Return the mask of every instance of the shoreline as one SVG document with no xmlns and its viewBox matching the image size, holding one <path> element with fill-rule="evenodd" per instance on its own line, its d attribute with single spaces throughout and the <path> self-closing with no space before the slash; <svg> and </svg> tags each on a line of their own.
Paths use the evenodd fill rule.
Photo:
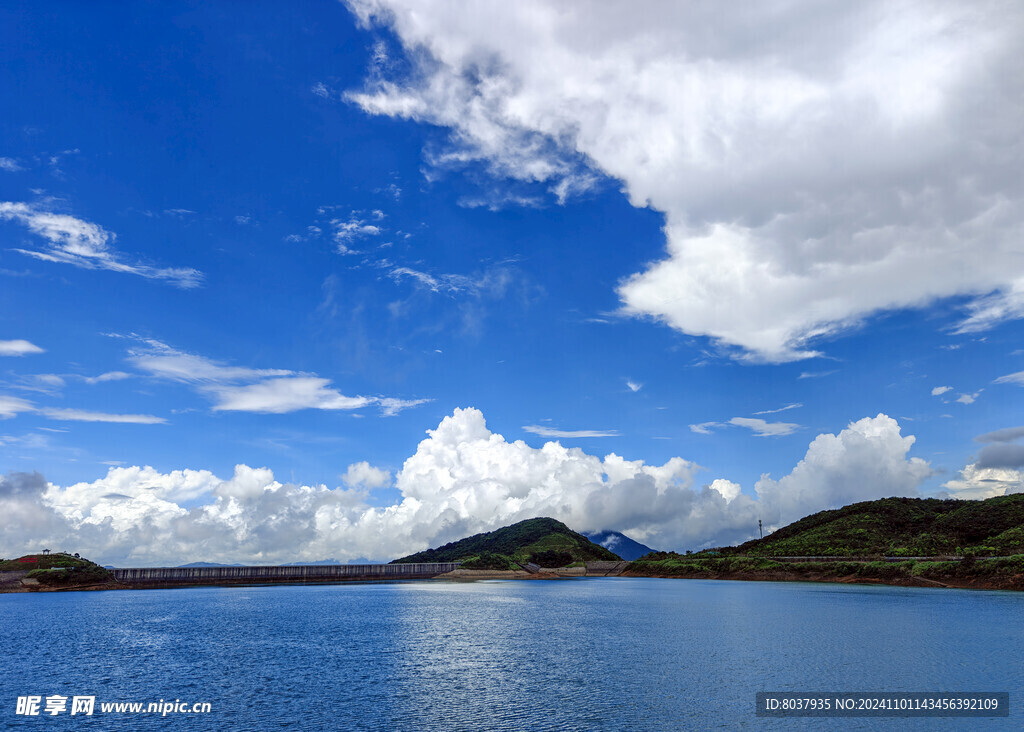
<svg viewBox="0 0 1024 732">
<path fill-rule="evenodd" d="M 971 578 L 945 578 L 941 581 L 922 577 L 907 577 L 877 578 L 854 575 L 832 575 L 820 572 L 808 573 L 787 572 L 774 570 L 769 572 L 730 572 L 715 574 L 709 574 L 696 572 L 676 574 L 633 572 L 624 572 L 621 576 L 666 579 L 733 581 L 796 582 L 812 582 L 816 583 L 878 585 L 943 589 L 958 589 L 1012 591 L 1024 591 L 1024 577 L 1016 576 L 996 579 L 983 577 Z"/>
<path fill-rule="evenodd" d="M 49 587 L 42 585 L 9 585 L 0 587 L 0 594 L 48 593 L 55 592 L 173 589 L 196 587 L 258 587 L 280 585 L 309 585 L 368 584 L 433 581 L 456 582 L 469 582 L 487 580 L 537 580 L 544 581 L 612 576 L 635 578 L 731 581 L 797 582 L 876 585 L 929 588 L 1012 591 L 1024 591 L 1024 577 L 1018 576 L 998 578 L 946 578 L 942 581 L 919 577 L 874 578 L 855 575 L 836 576 L 819 572 L 805 573 L 778 571 L 762 572 L 693 573 L 671 574 L 628 571 L 615 575 L 560 574 L 556 571 L 528 572 L 524 570 L 473 570 L 459 569 L 432 577 L 401 579 L 381 579 L 283 580 L 265 581 L 237 580 L 174 582 L 100 583 L 88 585 L 60 587 Z"/>
</svg>

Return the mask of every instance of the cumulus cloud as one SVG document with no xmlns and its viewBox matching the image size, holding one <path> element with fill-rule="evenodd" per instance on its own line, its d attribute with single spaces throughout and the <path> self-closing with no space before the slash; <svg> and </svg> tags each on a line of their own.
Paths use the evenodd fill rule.
<svg viewBox="0 0 1024 732">
<path fill-rule="evenodd" d="M 366 461 L 350 464 L 342 479 L 345 484 L 351 487 L 361 486 L 371 489 L 386 487 L 391 481 L 391 475 L 389 471 L 372 466 Z"/>
<path fill-rule="evenodd" d="M 665 212 L 666 254 L 619 285 L 623 313 L 657 320 L 686 333 L 706 336 L 746 358 L 777 363 L 813 356 L 820 342 L 880 311 L 924 306 L 942 297 L 965 296 L 969 305 L 957 331 L 971 333 L 1024 314 L 1024 279 L 1018 261 L 1019 233 L 1024 217 L 1020 118 L 1024 115 L 1024 82 L 1018 52 L 1024 10 L 1001 3 L 866 2 L 772 3 L 728 14 L 712 3 L 651 2 L 641 12 L 624 2 L 570 4 L 529 0 L 471 10 L 459 4 L 405 0 L 347 0 L 364 26 L 387 26 L 403 44 L 412 72 L 397 77 L 398 66 L 375 65 L 365 87 L 346 96 L 368 113 L 408 119 L 448 129 L 449 139 L 425 151 L 434 168 L 480 163 L 496 176 L 546 185 L 560 201 L 591 186 L 601 174 L 617 179 L 633 204 Z"/>
<path fill-rule="evenodd" d="M 726 502 L 730 502 L 740 495 L 742 489 L 739 484 L 725 479 L 715 479 L 708 487 L 722 495 Z"/>
<path fill-rule="evenodd" d="M 637 392 L 641 390 L 643 386 L 643 384 L 629 380 L 627 380 L 626 385 L 628 389 L 632 392 Z"/>
<path fill-rule="evenodd" d="M 0 511 L 8 519 L 0 543 L 0 553 L 8 556 L 46 546 L 77 551 L 98 560 L 123 566 L 212 561 L 265 563 L 359 558 L 387 559 L 529 518 L 549 515 L 580 531 L 616 530 L 659 547 L 682 549 L 731 543 L 755 537 L 759 518 L 770 528 L 825 508 L 891 495 L 914 495 L 918 484 L 932 472 L 925 462 L 906 456 L 915 438 L 901 436 L 898 423 L 884 415 L 855 422 L 836 435 L 819 435 L 791 473 L 776 481 L 765 475 L 755 484 L 756 497 L 742 492 L 738 483 L 720 478 L 699 488 L 694 485 L 698 465 L 677 456 L 658 466 L 610 453 L 601 457 L 551 441 L 536 449 L 491 431 L 478 409 L 456 409 L 423 439 L 393 479 L 402 498 L 392 506 L 376 507 L 366 504 L 367 491 L 391 484 L 391 474 L 364 461 L 351 464 L 342 478 L 346 488 L 284 484 L 268 469 L 239 465 L 227 480 L 204 470 L 182 470 L 164 474 L 149 467 L 111 468 L 103 478 L 61 488 L 36 475 L 14 474 L 0 479 Z"/>
<path fill-rule="evenodd" d="M 837 435 L 823 434 L 813 439 L 805 456 L 790 474 L 776 481 L 764 475 L 754 486 L 759 500 L 773 508 L 775 525 L 784 525 L 807 514 L 807 506 L 836 507 L 855 502 L 891 496 L 917 496 L 919 484 L 933 474 L 930 466 L 923 459 L 906 456 L 916 440 L 913 436 L 902 437 L 897 421 L 881 413 L 873 418 L 865 418 L 851 424 Z"/>
<path fill-rule="evenodd" d="M 956 478 L 942 485 L 955 497 L 963 499 L 984 499 L 998 496 L 1024 492 L 1024 470 L 1009 467 L 985 466 L 980 463 L 969 464 L 962 469 Z"/>
<path fill-rule="evenodd" d="M 953 387 L 949 386 L 939 386 L 941 387 L 936 387 L 931 390 L 931 396 L 939 396 L 953 390 Z"/>
<path fill-rule="evenodd" d="M 44 353 L 44 349 L 26 340 L 19 339 L 17 340 L 0 340 L 0 356 L 22 356 L 30 354 Z"/>
<path fill-rule="evenodd" d="M 19 252 L 44 261 L 65 263 L 87 269 L 101 269 L 132 274 L 152 279 L 166 280 L 179 287 L 187 289 L 199 286 L 203 278 L 202 272 L 191 268 L 158 268 L 144 264 L 127 262 L 111 245 L 115 236 L 98 225 L 68 215 L 44 211 L 24 203 L 0 202 L 0 220 L 13 220 L 23 224 L 46 241 L 46 248 L 42 250 L 14 249 Z"/>
</svg>

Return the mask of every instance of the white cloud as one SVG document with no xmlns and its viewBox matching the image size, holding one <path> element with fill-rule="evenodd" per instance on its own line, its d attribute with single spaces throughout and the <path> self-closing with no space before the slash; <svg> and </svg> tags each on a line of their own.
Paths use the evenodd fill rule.
<svg viewBox="0 0 1024 732">
<path fill-rule="evenodd" d="M 734 482 L 724 479 L 716 479 L 707 487 L 720 493 L 727 503 L 738 497 L 741 493 L 741 486 Z"/>
<path fill-rule="evenodd" d="M 35 411 L 35 407 L 29 402 L 19 398 L 2 395 L 0 395 L 0 419 L 7 419 L 15 416 L 20 412 L 30 412 Z"/>
<path fill-rule="evenodd" d="M 351 487 L 362 486 L 369 489 L 383 488 L 391 483 L 391 472 L 370 465 L 366 460 L 349 465 L 342 479 L 345 484 Z"/>
<path fill-rule="evenodd" d="M 26 340 L 19 339 L 17 340 L 0 340 L 0 356 L 23 356 L 29 354 L 36 354 L 46 352 L 42 348 Z"/>
<path fill-rule="evenodd" d="M 293 371 L 277 369 L 257 369 L 227 366 L 217 361 L 201 356 L 180 351 L 154 339 L 144 339 L 144 348 L 133 348 L 128 351 L 128 361 L 141 370 L 155 377 L 184 382 L 233 382 L 241 380 L 252 380 L 268 377 L 293 375 Z"/>
<path fill-rule="evenodd" d="M 38 413 L 48 418 L 60 421 L 76 421 L 141 424 L 162 424 L 167 421 L 163 418 L 150 415 L 136 414 L 113 414 L 69 408 L 53 408 L 39 407 L 28 401 L 18 398 L 0 395 L 0 419 L 5 419 L 13 417 L 20 413 Z"/>
<path fill-rule="evenodd" d="M 705 423 L 694 424 L 690 424 L 689 427 L 692 432 L 699 434 L 712 434 L 713 430 L 712 428 L 725 426 L 721 423 L 717 422 L 703 422 Z"/>
<path fill-rule="evenodd" d="M 956 401 L 956 402 L 967 405 L 974 403 L 979 395 L 980 391 L 972 394 L 968 394 L 964 393 L 960 394 Z"/>
<path fill-rule="evenodd" d="M 353 211 L 348 220 L 334 219 L 330 222 L 334 229 L 334 239 L 337 245 L 338 252 L 342 254 L 356 254 L 357 252 L 349 248 L 349 244 L 360 239 L 373 236 L 379 236 L 383 230 L 379 225 L 369 223 L 366 219 L 360 217 L 360 212 Z M 375 210 L 371 216 L 376 221 L 383 219 L 383 214 Z"/>
<path fill-rule="evenodd" d="M 311 376 L 295 376 L 268 380 L 244 386 L 230 386 L 224 385 L 212 386 L 205 388 L 216 397 L 214 411 L 241 411 L 267 413 L 284 413 L 311 408 L 330 410 L 340 410 L 356 409 L 372 404 L 374 400 L 366 397 L 348 397 L 329 387 L 330 380 Z"/>
<path fill-rule="evenodd" d="M 396 415 L 403 410 L 431 402 L 433 399 L 401 399 L 389 397 L 373 397 L 372 402 L 380 407 L 381 415 L 387 417 Z"/>
<path fill-rule="evenodd" d="M 943 487 L 949 491 L 953 497 L 963 499 L 983 499 L 998 496 L 1024 492 L 1024 470 L 1004 467 L 983 467 L 976 463 L 967 465 L 959 472 L 958 477 L 945 483 Z"/>
<path fill-rule="evenodd" d="M 564 438 L 591 438 L 614 437 L 620 436 L 617 431 L 593 430 L 562 430 L 536 425 L 526 425 L 521 428 L 525 431 L 545 437 Z"/>
<path fill-rule="evenodd" d="M 133 377 L 128 373 L 120 371 L 109 371 L 94 377 L 82 377 L 85 382 L 91 384 L 103 383 L 128 379 Z"/>
<path fill-rule="evenodd" d="M 813 511 L 889 496 L 918 496 L 918 485 L 932 474 L 930 466 L 923 459 L 906 456 L 916 440 L 913 436 L 901 437 L 899 423 L 884 414 L 871 418 L 865 418 L 851 424 L 837 435 L 823 434 L 813 439 L 805 456 L 790 474 L 776 481 L 765 475 L 754 485 L 760 502 L 771 508 L 771 524 L 776 527 L 787 524 Z"/>
<path fill-rule="evenodd" d="M 953 390 L 953 387 L 949 386 L 939 386 L 941 387 L 936 387 L 931 390 L 931 396 L 939 396 Z"/>
<path fill-rule="evenodd" d="M 14 159 L 7 157 L 0 157 L 0 169 L 10 172 L 17 172 L 23 170 L 23 167 Z"/>
<path fill-rule="evenodd" d="M 5 516 L 5 531 L 0 537 L 0 555 L 11 555 L 49 545 L 71 548 L 101 562 L 130 566 L 208 561 L 269 563 L 336 558 L 343 561 L 359 557 L 387 559 L 532 517 L 552 516 L 581 531 L 616 529 L 658 548 L 681 549 L 737 542 L 756 536 L 758 518 L 775 527 L 816 511 L 890 495 L 915 495 L 918 484 L 932 472 L 924 461 L 906 456 L 915 438 L 901 436 L 898 423 L 884 415 L 855 422 L 837 435 L 819 435 L 792 473 L 776 481 L 764 475 L 756 486 L 757 498 L 741 492 L 739 484 L 720 478 L 697 490 L 693 485 L 698 466 L 677 456 L 658 466 L 625 459 L 613 453 L 602 458 L 551 441 L 536 449 L 521 441 L 509 442 L 489 429 L 478 409 L 456 409 L 421 441 L 393 481 L 402 498 L 387 508 L 367 505 L 366 491 L 389 484 L 390 474 L 365 462 L 351 464 L 342 480 L 351 488 L 281 484 L 270 470 L 239 465 L 227 481 L 200 469 L 162 474 L 149 467 L 111 468 L 104 478 L 63 488 L 47 484 L 39 474 L 13 474 L 0 478 L 0 514 Z"/>
<path fill-rule="evenodd" d="M 114 235 L 95 224 L 67 215 L 39 210 L 25 203 L 0 202 L 0 220 L 15 220 L 27 226 L 30 231 L 46 240 L 48 247 L 44 250 L 13 250 L 44 261 L 65 263 L 87 269 L 100 269 L 133 274 L 152 279 L 166 280 L 181 288 L 199 287 L 203 278 L 202 272 L 191 268 L 156 268 L 148 265 L 127 263 L 111 245 Z"/>
<path fill-rule="evenodd" d="M 391 266 L 386 264 L 388 276 L 397 283 L 409 279 L 415 284 L 434 292 L 440 292 L 452 295 L 465 292 L 475 296 L 484 296 L 501 297 L 511 284 L 512 272 L 506 267 L 494 267 L 474 276 L 447 273 L 431 274 L 404 266 Z"/>
<path fill-rule="evenodd" d="M 800 424 L 779 422 L 768 422 L 764 420 L 756 418 L 747 418 L 735 417 L 729 420 L 729 424 L 746 428 L 752 430 L 757 437 L 774 436 L 784 436 L 792 433 L 800 427 Z"/>
<path fill-rule="evenodd" d="M 238 411 L 281 414 L 305 409 L 350 410 L 377 404 L 383 416 L 393 416 L 402 410 L 432 401 L 428 399 L 403 399 L 379 396 L 347 396 L 332 388 L 330 379 L 281 369 L 257 369 L 231 366 L 205 357 L 180 351 L 154 339 L 142 339 L 142 346 L 128 350 L 128 361 L 141 370 L 157 378 L 192 384 L 197 391 L 214 401 L 214 411 Z"/>
<path fill-rule="evenodd" d="M 1012 383 L 1024 386 L 1024 370 L 997 378 L 993 383 Z"/>
<path fill-rule="evenodd" d="M 114 414 L 75 409 L 44 408 L 37 411 L 49 418 L 62 421 L 75 421 L 138 424 L 166 424 L 166 419 L 152 415 L 138 414 Z"/>
<path fill-rule="evenodd" d="M 803 403 L 792 403 L 782 407 L 770 410 L 765 410 L 754 412 L 755 415 L 759 415 L 779 413 L 781 412 L 803 407 Z"/>
<path fill-rule="evenodd" d="M 645 4 L 643 13 L 622 2 L 568 4 L 526 0 L 469 12 L 459 4 L 405 0 L 348 0 L 364 25 L 389 25 L 405 48 L 413 71 L 399 79 L 389 67 L 376 66 L 364 89 L 347 97 L 366 111 L 448 128 L 448 146 L 425 151 L 435 168 L 481 162 L 496 176 L 543 183 L 561 200 L 593 184 L 596 170 L 621 181 L 631 203 L 665 212 L 666 255 L 620 284 L 623 313 L 654 318 L 684 333 L 704 335 L 750 359 L 780 363 L 814 355 L 815 344 L 884 310 L 919 307 L 948 296 L 972 297 L 959 332 L 976 331 L 1024 314 L 1024 278 L 1018 262 L 1020 226 L 1024 223 L 1021 128 L 1024 75 L 1018 72 L 1024 11 L 999 3 L 964 4 L 863 2 L 763 4 L 744 13 L 724 13 L 715 5 L 665 2 Z"/>
<path fill-rule="evenodd" d="M 629 380 L 627 380 L 626 385 L 628 389 L 632 392 L 637 392 L 641 390 L 643 386 L 643 384 Z"/>
<path fill-rule="evenodd" d="M 828 370 L 830 371 L 816 372 L 802 372 L 798 377 L 798 379 L 821 378 L 829 376 L 838 372 L 835 370 Z"/>
</svg>

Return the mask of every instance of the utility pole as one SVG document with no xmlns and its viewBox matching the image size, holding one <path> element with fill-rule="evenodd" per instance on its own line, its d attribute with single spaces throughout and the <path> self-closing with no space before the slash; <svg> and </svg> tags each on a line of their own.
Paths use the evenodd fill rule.
<svg viewBox="0 0 1024 732">
<path fill-rule="evenodd" d="M 758 524 L 759 524 L 759 528 L 760 538 L 763 539 L 763 530 L 762 523 L 761 519 L 759 519 Z"/>
</svg>

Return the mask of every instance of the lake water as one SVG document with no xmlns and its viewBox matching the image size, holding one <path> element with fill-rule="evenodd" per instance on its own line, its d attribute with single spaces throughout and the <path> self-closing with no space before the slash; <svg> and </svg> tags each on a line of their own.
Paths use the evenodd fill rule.
<svg viewBox="0 0 1024 732">
<path fill-rule="evenodd" d="M 155 726 L 194 729 L 582 729 L 1024 729 L 1024 594 L 827 584 L 596 578 L 560 581 L 418 582 L 0 595 L 0 629 L 3 651 L 0 683 L 0 724 L 51 729 L 141 729 Z M 1010 719 L 768 719 L 754 717 L 756 691 L 1009 691 Z M 159 702 L 210 702 L 210 714 L 151 715 L 100 711 L 100 702 Z M 55 716 L 16 715 L 18 696 L 68 696 L 68 710 Z M 94 716 L 69 716 L 74 695 L 96 696 Z"/>
</svg>

